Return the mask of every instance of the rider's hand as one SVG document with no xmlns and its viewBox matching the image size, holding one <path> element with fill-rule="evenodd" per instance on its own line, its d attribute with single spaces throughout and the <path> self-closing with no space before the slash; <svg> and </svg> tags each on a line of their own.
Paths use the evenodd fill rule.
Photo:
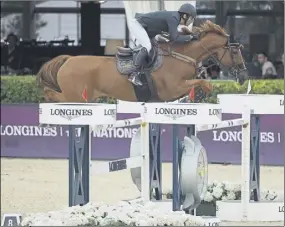
<svg viewBox="0 0 285 227">
<path fill-rule="evenodd" d="M 177 28 L 177 29 L 179 33 L 179 34 L 184 35 L 193 35 L 192 28 L 191 30 L 188 26 L 184 25 L 179 25 Z"/>
<path fill-rule="evenodd" d="M 155 40 L 159 42 L 169 42 L 169 39 L 168 39 L 164 36 L 160 34 L 159 34 L 155 36 Z"/>
<path fill-rule="evenodd" d="M 163 32 L 162 30 L 161 34 L 163 37 L 168 38 L 170 37 L 170 34 L 166 32 Z"/>
<path fill-rule="evenodd" d="M 189 35 L 191 36 L 191 40 L 199 40 L 199 36 L 198 35 L 193 33 L 194 34 Z"/>
</svg>

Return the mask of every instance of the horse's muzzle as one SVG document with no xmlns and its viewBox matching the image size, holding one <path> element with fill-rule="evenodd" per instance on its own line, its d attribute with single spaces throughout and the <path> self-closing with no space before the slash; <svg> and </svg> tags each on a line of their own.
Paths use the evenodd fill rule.
<svg viewBox="0 0 285 227">
<path fill-rule="evenodd" d="M 229 72 L 229 74 L 236 78 L 236 82 L 237 82 L 241 85 L 243 85 L 247 77 L 247 70 L 245 66 L 245 64 L 239 64 L 241 65 L 236 65 L 236 66 L 231 68 Z"/>
<path fill-rule="evenodd" d="M 236 81 L 241 85 L 243 85 L 246 80 L 246 79 L 248 75 L 247 70 L 241 70 L 243 71 L 239 71 L 236 76 Z"/>
</svg>

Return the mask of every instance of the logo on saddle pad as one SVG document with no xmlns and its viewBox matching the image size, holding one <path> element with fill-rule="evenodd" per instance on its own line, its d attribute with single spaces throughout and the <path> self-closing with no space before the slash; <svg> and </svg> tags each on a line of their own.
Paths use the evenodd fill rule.
<svg viewBox="0 0 285 227">
<path fill-rule="evenodd" d="M 174 120 L 179 119 L 177 118 L 183 117 L 188 115 L 192 115 L 193 116 L 197 115 L 197 109 L 190 108 L 185 109 L 173 108 L 155 108 L 155 114 L 158 115 L 163 115 L 168 117 Z"/>
<path fill-rule="evenodd" d="M 92 116 L 93 114 L 92 109 L 51 109 L 50 112 L 51 115 L 54 115 L 62 117 L 70 121 L 73 119 L 74 119 L 81 116 Z"/>
</svg>

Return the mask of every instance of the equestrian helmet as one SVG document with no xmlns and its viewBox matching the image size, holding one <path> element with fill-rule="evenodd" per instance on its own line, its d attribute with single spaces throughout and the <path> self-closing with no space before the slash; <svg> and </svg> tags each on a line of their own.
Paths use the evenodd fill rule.
<svg viewBox="0 0 285 227">
<path fill-rule="evenodd" d="M 196 18 L 197 14 L 196 9 L 193 5 L 189 3 L 186 3 L 181 6 L 180 7 L 178 11 L 180 13 L 186 14 L 193 17 L 194 18 Z"/>
</svg>

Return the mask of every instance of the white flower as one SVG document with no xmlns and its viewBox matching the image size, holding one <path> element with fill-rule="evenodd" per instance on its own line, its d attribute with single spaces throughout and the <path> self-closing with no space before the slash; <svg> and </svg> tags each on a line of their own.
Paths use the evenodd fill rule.
<svg viewBox="0 0 285 227">
<path fill-rule="evenodd" d="M 235 185 L 234 184 L 226 183 L 224 188 L 226 189 L 224 190 L 230 191 L 234 191 L 235 187 Z"/>
<path fill-rule="evenodd" d="M 137 220 L 136 225 L 137 226 L 148 226 L 149 223 L 148 220 L 143 219 L 141 220 Z"/>
<path fill-rule="evenodd" d="M 240 192 L 241 190 L 241 184 L 233 184 L 233 191 L 236 192 Z"/>
<path fill-rule="evenodd" d="M 227 181 L 223 181 L 221 182 L 224 186 L 225 187 L 228 185 L 232 185 L 232 183 Z"/>
<path fill-rule="evenodd" d="M 176 218 L 178 217 L 172 214 L 169 214 L 168 217 L 167 222 L 166 222 L 168 226 L 178 226 L 182 225 L 180 224 L 178 219 L 180 218 Z"/>
<path fill-rule="evenodd" d="M 207 191 L 203 199 L 205 202 L 212 202 L 214 198 L 213 197 L 211 193 Z"/>
<path fill-rule="evenodd" d="M 227 199 L 228 201 L 227 196 L 222 196 L 221 200 L 223 201 L 227 201 Z"/>
<path fill-rule="evenodd" d="M 202 226 L 206 223 L 205 222 L 202 218 L 201 216 L 195 216 L 189 215 L 188 214 L 187 219 L 184 223 L 185 226 Z"/>
<path fill-rule="evenodd" d="M 167 221 L 167 215 L 161 215 L 157 216 L 154 220 L 153 218 L 153 224 L 152 222 L 153 226 L 157 225 L 158 226 L 164 226 L 164 225 Z"/>
<path fill-rule="evenodd" d="M 228 192 L 226 198 L 227 196 L 227 200 L 235 200 L 236 198 L 236 196 L 234 192 L 233 191 L 229 191 L 231 192 Z"/>
<path fill-rule="evenodd" d="M 284 193 L 282 190 L 281 192 L 279 191 L 277 192 L 277 196 L 276 200 L 280 201 L 284 201 Z"/>
<path fill-rule="evenodd" d="M 112 225 L 112 224 L 117 222 L 117 219 L 109 216 L 105 217 L 100 223 L 101 227 L 102 226 Z"/>
<path fill-rule="evenodd" d="M 223 193 L 223 189 L 218 187 L 216 187 L 213 189 L 213 193 L 212 194 L 214 198 L 219 199 L 220 199 Z"/>
<path fill-rule="evenodd" d="M 267 191 L 267 193 L 265 197 L 266 200 L 272 200 L 276 199 L 277 195 L 275 191 L 269 192 L 271 191 Z"/>
<path fill-rule="evenodd" d="M 172 189 L 168 188 L 169 189 L 165 189 L 163 193 L 163 199 L 168 199 L 172 198 Z"/>
<path fill-rule="evenodd" d="M 224 189 L 225 188 L 225 184 L 223 182 L 219 182 L 216 186 L 218 188 Z"/>
</svg>

